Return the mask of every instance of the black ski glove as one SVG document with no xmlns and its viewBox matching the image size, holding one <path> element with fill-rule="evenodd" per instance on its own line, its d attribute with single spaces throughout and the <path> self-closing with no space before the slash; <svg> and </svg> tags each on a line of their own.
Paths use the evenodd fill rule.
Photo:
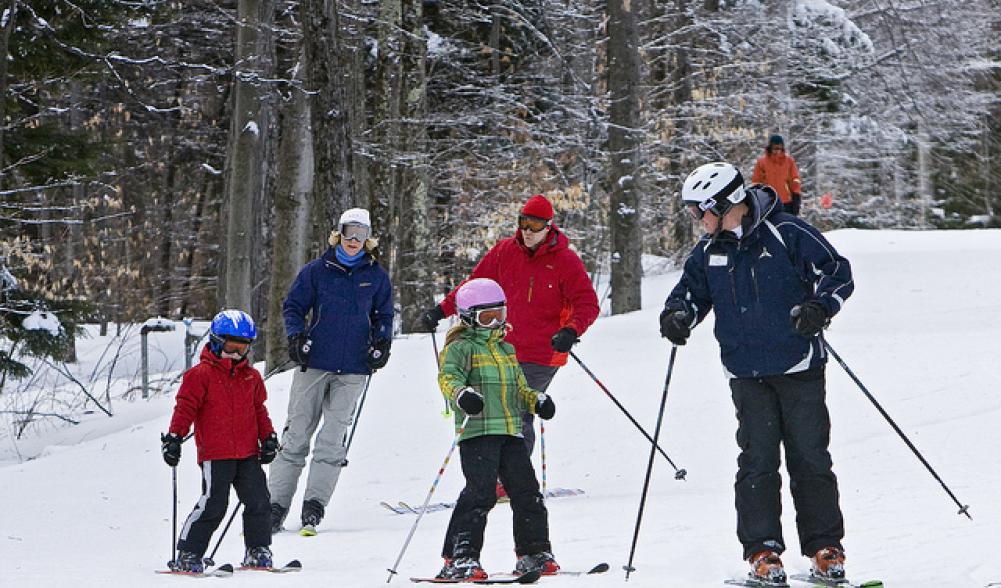
<svg viewBox="0 0 1001 588">
<path fill-rule="evenodd" d="M 436 330 L 440 321 L 445 318 L 445 313 L 437 304 L 435 306 L 425 311 L 421 318 L 423 324 L 429 333 Z"/>
<path fill-rule="evenodd" d="M 468 415 L 472 416 L 481 413 L 484 407 L 483 396 L 473 388 L 467 386 L 461 390 L 456 398 L 456 404 Z"/>
<path fill-rule="evenodd" d="M 161 434 L 161 446 L 162 456 L 166 464 L 172 467 L 176 466 L 179 462 L 181 455 L 181 445 L 183 441 L 181 437 L 175 433 L 168 433 L 166 434 Z"/>
<path fill-rule="evenodd" d="M 790 313 L 792 324 L 794 328 L 801 336 L 809 338 L 815 336 L 830 323 L 830 319 L 823 304 L 815 300 L 810 300 L 793 308 Z"/>
<path fill-rule="evenodd" d="M 261 464 L 265 465 L 271 463 L 276 457 L 278 451 L 279 443 L 277 433 L 273 432 L 261 442 L 260 453 L 259 459 Z"/>
<path fill-rule="evenodd" d="M 296 335 L 293 335 L 288 338 L 288 349 L 290 359 L 303 367 L 308 367 L 311 342 L 307 334 L 304 332 Z"/>
<path fill-rule="evenodd" d="M 684 310 L 670 309 L 665 309 L 660 316 L 660 330 L 662 337 L 669 339 L 674 345 L 684 345 L 691 332 L 690 325 L 692 320 L 688 313 Z"/>
<path fill-rule="evenodd" d="M 368 351 L 366 362 L 369 368 L 374 371 L 382 368 L 387 364 L 390 354 L 391 341 L 385 339 L 377 339 L 372 345 Z"/>
<path fill-rule="evenodd" d="M 541 418 L 548 421 L 554 417 L 556 408 L 551 396 L 544 393 L 538 393 L 535 409 L 535 413 Z"/>
<path fill-rule="evenodd" d="M 576 330 L 570 327 L 563 327 L 552 336 L 551 341 L 551 347 L 556 351 L 562 353 L 567 353 L 578 340 L 578 334 Z"/>
</svg>

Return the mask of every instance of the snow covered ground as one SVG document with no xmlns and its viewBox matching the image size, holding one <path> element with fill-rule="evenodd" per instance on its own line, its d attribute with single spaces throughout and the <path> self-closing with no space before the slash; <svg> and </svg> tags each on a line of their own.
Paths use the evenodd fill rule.
<svg viewBox="0 0 1001 588">
<path fill-rule="evenodd" d="M 1001 231 L 911 232 L 832 232 L 829 239 L 852 261 L 858 289 L 827 333 L 830 342 L 970 510 L 973 521 L 957 515 L 954 504 L 835 362 L 829 364 L 829 403 L 833 420 L 832 451 L 841 486 L 849 575 L 857 580 L 881 578 L 891 587 L 975 587 L 1001 580 L 1001 562 L 996 553 L 1001 530 L 1001 407 L 996 337 L 1001 325 L 997 292 L 1001 284 Z M 4 586 L 166 586 L 191 580 L 153 575 L 171 555 L 171 476 L 160 458 L 158 436 L 168 423 L 173 398 L 163 396 L 149 401 L 118 402 L 115 418 L 93 416 L 81 426 L 61 428 L 21 442 L 41 457 L 21 463 L 7 459 L 0 472 L 3 501 L 0 530 Z M 386 512 L 379 501 L 421 503 L 454 435 L 449 421 L 442 418 L 430 337 L 421 335 L 396 340 L 390 365 L 373 379 L 347 467 L 316 538 L 281 533 L 273 544 L 276 560 L 301 559 L 306 570 L 289 576 L 250 574 L 206 581 L 244 585 L 383 586 L 414 517 Z M 629 586 L 719 586 L 724 578 L 745 573 L 734 529 L 735 418 L 708 322 L 679 350 L 660 443 L 679 466 L 689 469 L 688 481 L 677 481 L 665 460 L 657 459 Z M 544 579 L 551 586 L 622 586 L 650 446 L 580 368 L 572 363 L 559 372 L 551 389 L 559 409 L 546 428 L 549 486 L 586 489 L 585 496 L 554 499 L 549 504 L 555 553 L 564 569 L 578 570 L 606 560 L 613 569 L 602 577 Z M 670 346 L 657 336 L 657 313 L 677 273 L 647 277 L 643 287 L 644 311 L 599 320 L 575 351 L 652 434 Z M 407 576 L 435 574 L 448 512 L 425 516 L 392 583 L 408 586 Z M 509 506 L 499 505 L 491 515 L 482 562 L 489 571 L 509 571 L 514 563 Z M 187 446 L 179 469 L 179 518 L 187 515 L 200 489 L 193 447 Z M 791 500 L 786 495 L 786 568 L 804 572 L 809 564 L 799 555 Z M 269 380 L 271 416 L 279 428 L 285 416 L 290 373 Z M 433 500 L 452 500 L 462 485 L 457 460 L 453 460 Z M 238 520 L 215 559 L 238 562 L 242 549 Z M 289 521 L 299 518 L 297 501 Z"/>
</svg>

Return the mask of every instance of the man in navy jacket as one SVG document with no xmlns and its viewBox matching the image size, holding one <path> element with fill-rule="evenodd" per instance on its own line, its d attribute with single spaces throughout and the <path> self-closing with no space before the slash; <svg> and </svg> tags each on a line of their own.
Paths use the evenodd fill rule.
<svg viewBox="0 0 1001 588">
<path fill-rule="evenodd" d="M 345 461 L 344 435 L 351 421 L 356 403 L 373 371 L 385 366 L 389 358 L 394 316 L 392 287 L 387 273 L 371 254 L 377 243 L 371 236 L 371 224 L 368 210 L 357 208 L 343 212 L 337 230 L 331 234 L 327 251 L 300 271 L 284 303 L 283 310 L 290 355 L 302 368 L 295 373 L 290 391 L 288 415 L 282 436 L 281 449 L 271 466 L 269 480 L 273 532 L 280 531 L 306 460 L 311 439 L 322 417 L 324 423 L 316 437 L 302 509 L 302 535 L 313 534 L 324 514 Z"/>
<path fill-rule="evenodd" d="M 780 443 L 784 446 L 802 554 L 811 558 L 813 574 L 834 579 L 844 578 L 843 527 L 837 483 L 828 449 L 830 424 L 825 398 L 825 351 L 821 332 L 851 294 L 854 286 L 850 265 L 816 229 L 804 221 L 784 212 L 774 189 L 760 184 L 744 189 L 741 173 L 731 164 L 715 163 L 699 167 L 686 180 L 681 194 L 686 208 L 706 232 L 686 259 L 682 277 L 669 296 L 660 320 L 662 335 L 677 345 L 684 345 L 692 328 L 704 319 L 712 308 L 715 312 L 715 335 L 720 345 L 722 363 L 727 373 L 738 418 L 737 440 L 741 449 L 735 486 L 738 536 L 755 579 L 776 583 L 786 582 L 780 555 L 785 549 L 780 518 L 781 510 Z"/>
</svg>

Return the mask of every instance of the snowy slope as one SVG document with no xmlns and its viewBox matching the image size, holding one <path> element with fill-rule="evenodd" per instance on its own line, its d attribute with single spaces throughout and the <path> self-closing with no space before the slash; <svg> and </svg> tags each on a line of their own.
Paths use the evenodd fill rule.
<svg viewBox="0 0 1001 588">
<path fill-rule="evenodd" d="M 958 516 L 951 501 L 834 361 L 829 365 L 829 402 L 833 420 L 832 448 L 848 533 L 845 541 L 850 577 L 883 578 L 890 587 L 981 586 L 1001 579 L 996 549 L 1001 532 L 1001 415 L 995 335 L 1001 327 L 997 290 L 1001 284 L 1001 230 L 928 233 L 837 231 L 828 237 L 853 263 L 858 289 L 829 331 L 828 339 L 972 512 L 974 521 Z M 172 399 L 161 397 L 108 419 L 117 425 L 73 438 L 72 428 L 53 435 L 53 445 L 37 460 L 0 467 L 4 514 L 0 515 L 0 550 L 7 569 L 0 584 L 14 586 L 165 586 L 190 580 L 152 575 L 170 556 L 171 472 L 159 458 L 158 434 L 167 426 Z M 275 559 L 301 558 L 306 571 L 292 576 L 248 575 L 213 582 L 253 585 L 381 586 L 415 518 L 390 514 L 377 504 L 381 500 L 421 503 L 453 437 L 450 422 L 442 419 L 430 338 L 422 335 L 397 340 L 389 366 L 374 378 L 347 467 L 318 537 L 305 539 L 292 532 L 275 537 Z M 660 445 L 689 472 L 688 481 L 675 481 L 669 465 L 658 457 L 629 586 L 720 586 L 723 577 L 745 573 L 734 529 L 735 418 L 708 322 L 679 350 Z M 621 586 L 650 447 L 581 369 L 572 363 L 558 373 L 551 390 L 558 403 L 557 416 L 545 427 L 550 486 L 585 488 L 588 494 L 549 502 L 554 552 L 565 569 L 582 569 L 606 560 L 613 570 L 599 578 L 543 580 L 549 586 Z M 645 279 L 643 311 L 599 320 L 575 351 L 652 434 L 670 347 L 657 336 L 656 318 L 663 299 L 678 276 L 674 273 Z M 426 515 L 392 583 L 409 586 L 406 576 L 434 574 L 448 512 Z M 483 563 L 488 570 L 507 571 L 513 564 L 509 506 L 498 505 L 488 527 Z M 187 447 L 178 471 L 181 519 L 190 511 L 200 488 L 192 447 Z M 805 572 L 808 562 L 799 556 L 791 501 L 786 495 L 786 568 Z M 271 414 L 279 427 L 284 417 L 290 373 L 269 380 Z M 433 500 L 453 500 L 462 483 L 455 459 Z M 215 559 L 236 562 L 243 552 L 237 522 Z"/>
</svg>

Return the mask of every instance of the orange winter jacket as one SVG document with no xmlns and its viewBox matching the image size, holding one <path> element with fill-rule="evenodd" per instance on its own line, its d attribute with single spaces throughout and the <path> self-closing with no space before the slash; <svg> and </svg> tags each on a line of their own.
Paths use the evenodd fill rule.
<svg viewBox="0 0 1001 588">
<path fill-rule="evenodd" d="M 783 203 L 791 202 L 791 193 L 801 193 L 800 179 L 797 167 L 793 157 L 784 153 L 765 154 L 756 161 L 751 183 L 761 183 L 766 184 L 774 188 Z"/>
</svg>

